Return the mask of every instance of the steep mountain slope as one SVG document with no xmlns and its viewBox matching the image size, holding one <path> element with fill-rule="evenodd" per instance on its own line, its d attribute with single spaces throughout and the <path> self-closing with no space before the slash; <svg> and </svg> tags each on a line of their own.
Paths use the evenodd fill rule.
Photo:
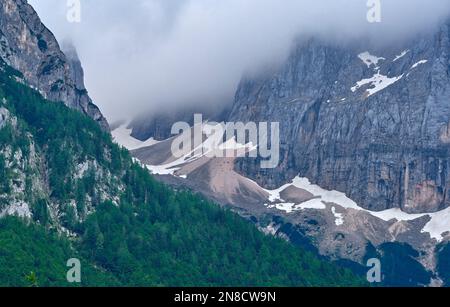
<svg viewBox="0 0 450 307">
<path fill-rule="evenodd" d="M 334 44 L 315 39 L 299 40 L 286 63 L 275 69 L 255 77 L 243 79 L 236 93 L 235 101 L 226 122 L 280 122 L 281 161 L 276 169 L 260 169 L 260 159 L 244 158 L 230 159 L 189 156 L 176 160 L 171 155 L 170 148 L 174 137 L 150 146 L 145 143 L 134 146 L 133 154 L 164 182 L 198 191 L 249 218 L 265 231 L 303 244 L 306 237 L 321 254 L 337 259 L 349 259 L 363 264 L 369 255 L 382 255 L 389 267 L 389 285 L 399 285 L 408 281 L 412 284 L 440 284 L 447 282 L 448 274 L 445 259 L 450 232 L 449 169 L 450 76 L 450 23 L 446 22 L 433 33 L 424 33 L 410 40 L 399 41 L 391 45 L 382 45 L 365 42 L 346 44 Z M 418 278 L 414 282 L 409 271 L 399 263 L 409 263 Z"/>
<path fill-rule="evenodd" d="M 395 208 L 411 213 L 435 212 L 449 207 L 449 161 L 450 81 L 449 77 L 450 47 L 449 24 L 445 24 L 436 33 L 426 34 L 411 41 L 399 42 L 395 45 L 370 47 L 368 43 L 341 46 L 325 43 L 312 39 L 306 42 L 300 42 L 288 61 L 277 71 L 256 79 L 243 80 L 236 94 L 236 100 L 230 116 L 230 121 L 278 121 L 281 125 L 282 160 L 279 168 L 261 177 L 254 161 L 243 161 L 239 166 L 240 171 L 254 178 L 265 186 L 277 187 L 299 174 L 324 188 L 344 192 L 364 208 L 377 211 Z"/>
<path fill-rule="evenodd" d="M 339 191 L 329 191 L 311 183 L 307 178 L 296 177 L 293 181 L 272 190 L 261 187 L 258 183 L 234 171 L 235 158 L 227 158 L 209 157 L 203 154 L 191 152 L 180 158 L 174 158 L 170 149 L 173 142 L 179 142 L 187 136 L 181 135 L 149 146 L 147 142 L 140 142 L 130 136 L 125 139 L 123 134 L 115 141 L 133 145 L 132 155 L 143 162 L 157 179 L 179 188 L 189 188 L 231 209 L 256 224 L 264 233 L 280 237 L 294 244 L 340 261 L 357 272 L 364 273 L 364 267 L 368 259 L 377 258 L 382 260 L 384 284 L 395 286 L 442 285 L 440 274 L 447 276 L 438 245 L 447 243 L 447 234 L 450 229 L 449 209 L 432 214 L 407 214 L 398 209 L 392 209 L 379 212 L 365 209 Z M 204 152 L 208 152 L 208 139 L 205 134 Z M 226 142 L 227 147 L 231 149 L 232 142 Z"/>
<path fill-rule="evenodd" d="M 35 286 L 39 287 L 56 286 L 116 286 L 120 285 L 119 281 L 111 274 L 94 266 L 88 261 L 78 252 L 73 249 L 68 239 L 49 232 L 41 226 L 27 222 L 16 217 L 4 217 L 0 219 L 0 283 L 2 287 L 24 287 Z M 67 269 L 66 262 L 72 258 L 76 258 L 80 260 L 83 268 L 83 277 L 80 284 L 69 284 L 66 279 Z"/>
<path fill-rule="evenodd" d="M 174 191 L 155 181 L 146 169 L 134 162 L 128 152 L 113 144 L 110 136 L 96 122 L 84 115 L 61 104 L 45 100 L 38 92 L 19 82 L 24 77 L 4 62 L 0 62 L 0 218 L 0 240 L 5 247 L 13 245 L 12 239 L 20 240 L 21 245 L 0 254 L 0 285 L 67 285 L 63 268 L 68 258 L 77 257 L 84 262 L 85 285 L 173 286 L 202 285 L 242 286 L 257 285 L 325 286 L 364 285 L 363 281 L 345 269 L 321 259 L 311 253 L 292 246 L 282 240 L 263 235 L 255 227 L 238 216 L 188 192 Z M 34 235 L 44 236 L 37 242 L 33 242 Z M 16 214 L 21 220 L 4 217 Z"/>
<path fill-rule="evenodd" d="M 92 102 L 83 84 L 77 76 L 82 75 L 81 65 L 72 59 L 68 59 L 60 49 L 59 45 L 53 34 L 43 25 L 33 8 L 24 0 L 2 0 L 0 4 L 0 58 L 9 65 L 22 73 L 25 82 L 40 91 L 43 96 L 52 101 L 62 102 L 71 108 L 81 111 L 97 121 L 105 131 L 109 129 L 107 122 L 97 107 Z"/>
</svg>

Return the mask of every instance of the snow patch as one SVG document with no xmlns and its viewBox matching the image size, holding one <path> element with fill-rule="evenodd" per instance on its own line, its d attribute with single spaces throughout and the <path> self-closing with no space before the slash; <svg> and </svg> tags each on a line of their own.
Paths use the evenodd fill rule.
<svg viewBox="0 0 450 307">
<path fill-rule="evenodd" d="M 373 95 L 381 91 L 390 86 L 398 81 L 404 77 L 403 73 L 401 76 L 390 78 L 387 76 L 380 74 L 380 72 L 377 72 L 372 78 L 364 79 L 360 81 L 357 82 L 355 86 L 351 88 L 351 92 L 355 92 L 362 87 L 366 85 L 370 85 L 372 87 L 367 90 L 367 95 L 368 97 Z"/>
<path fill-rule="evenodd" d="M 326 204 L 334 204 L 348 210 L 351 209 L 365 212 L 386 222 L 394 220 L 399 221 L 411 221 L 427 216 L 431 219 L 420 232 L 424 233 L 429 233 L 430 237 L 440 242 L 444 239 L 443 234 L 450 231 L 450 208 L 435 213 L 415 214 L 406 213 L 397 208 L 387 210 L 378 212 L 368 210 L 361 207 L 342 192 L 325 190 L 319 186 L 311 184 L 308 179 L 297 176 L 291 183 L 284 185 L 278 189 L 272 190 L 265 190 L 269 195 L 268 199 L 272 204 L 265 204 L 269 208 L 275 208 L 290 213 L 298 210 L 307 209 L 316 209 L 321 210 L 326 209 Z M 274 204 L 273 202 L 280 199 L 280 193 L 287 188 L 293 186 L 311 193 L 315 198 L 309 201 L 300 204 L 284 203 L 286 202 Z M 332 212 L 336 219 L 336 226 L 344 224 L 343 214 L 337 213 L 333 206 Z"/>
<path fill-rule="evenodd" d="M 313 199 L 300 204 L 290 203 L 283 203 L 269 204 L 265 204 L 266 207 L 269 208 L 273 209 L 274 208 L 287 213 L 292 213 L 296 211 L 306 210 L 307 209 L 324 210 L 326 209 L 326 205 L 319 199 Z"/>
<path fill-rule="evenodd" d="M 383 60 L 387 60 L 386 59 L 382 57 L 378 57 L 370 54 L 370 53 L 366 51 L 366 52 L 359 54 L 358 56 L 367 66 L 369 69 L 373 64 L 376 70 L 377 68 L 378 70 L 378 63 Z"/>
<path fill-rule="evenodd" d="M 281 211 L 285 211 L 287 213 L 291 213 L 295 211 L 295 203 L 279 203 L 277 204 L 269 205 L 266 207 L 271 208 L 275 208 Z"/>
<path fill-rule="evenodd" d="M 344 224 L 343 214 L 342 213 L 338 213 L 336 212 L 336 208 L 334 207 L 332 207 L 332 213 L 336 219 L 335 218 L 335 222 L 336 226 L 339 226 Z"/>
<path fill-rule="evenodd" d="M 411 68 L 411 69 L 415 69 L 416 68 L 420 65 L 426 64 L 428 61 L 429 60 L 422 60 L 414 64 Z"/>
<path fill-rule="evenodd" d="M 436 239 L 438 242 L 442 242 L 444 238 L 443 239 L 443 234 L 450 231 L 450 208 L 445 209 L 445 210 L 427 215 L 431 217 L 431 220 L 425 226 L 422 230 L 422 233 L 429 233 L 431 237 Z"/>
<path fill-rule="evenodd" d="M 221 124 L 211 125 L 213 124 L 204 123 L 201 128 L 203 132 L 207 131 L 216 133 L 217 132 L 220 138 L 219 140 L 216 135 L 209 136 L 206 140 L 194 149 L 185 153 L 182 157 L 176 159 L 172 162 L 160 165 L 146 165 L 146 168 L 154 174 L 161 175 L 171 175 L 186 179 L 188 178 L 185 174 L 179 176 L 175 173 L 180 170 L 183 165 L 194 162 L 203 157 L 223 157 L 227 151 L 233 151 L 238 156 L 240 156 L 257 149 L 257 146 L 253 145 L 251 142 L 244 145 L 237 142 L 235 137 L 231 138 L 224 142 L 223 137 L 226 131 Z M 184 137 L 184 134 L 177 137 Z"/>
<path fill-rule="evenodd" d="M 367 211 L 369 212 L 374 216 L 385 221 L 397 220 L 398 221 L 412 221 L 416 219 L 420 218 L 424 216 L 424 214 L 409 214 L 405 212 L 398 208 L 392 208 L 394 209 L 390 209 L 379 212 L 371 211 Z"/>
<path fill-rule="evenodd" d="M 394 62 L 395 62 L 402 58 L 410 52 L 410 50 L 404 50 L 401 54 L 396 56 L 393 61 Z"/>
<path fill-rule="evenodd" d="M 145 141 L 141 141 L 131 136 L 132 132 L 132 129 L 127 129 L 127 125 L 123 125 L 113 131 L 112 130 L 112 134 L 114 142 L 129 150 L 133 150 L 154 145 L 158 143 L 159 142 L 151 138 Z"/>
<path fill-rule="evenodd" d="M 319 199 L 313 199 L 308 201 L 307 201 L 296 206 L 297 209 L 302 209 L 300 210 L 309 209 L 324 210 L 326 209 L 326 205 Z"/>
</svg>

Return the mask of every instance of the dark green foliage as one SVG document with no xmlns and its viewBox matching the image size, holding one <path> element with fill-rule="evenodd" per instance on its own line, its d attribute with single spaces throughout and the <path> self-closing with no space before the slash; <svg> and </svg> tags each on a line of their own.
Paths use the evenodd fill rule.
<svg viewBox="0 0 450 307">
<path fill-rule="evenodd" d="M 47 201 L 43 199 L 40 199 L 35 203 L 33 207 L 32 206 L 34 220 L 44 226 L 48 224 L 50 220 L 49 215 L 48 207 L 47 205 Z"/>
<path fill-rule="evenodd" d="M 13 134 L 10 125 L 7 125 L 1 129 L 0 130 L 0 144 L 9 144 L 13 142 Z"/>
<path fill-rule="evenodd" d="M 439 276 L 443 281 L 446 287 L 450 287 L 450 245 L 447 241 L 437 248 L 438 259 L 437 270 Z"/>
<path fill-rule="evenodd" d="M 10 182 L 9 184 L 10 175 L 8 170 L 6 167 L 5 157 L 4 156 L 0 154 L 0 194 L 9 193 L 10 191 Z"/>
<path fill-rule="evenodd" d="M 120 281 L 134 285 L 199 286 L 338 286 L 359 284 L 350 273 L 333 265 L 320 260 L 312 254 L 295 248 L 281 240 L 264 236 L 253 225 L 237 216 L 188 193 L 175 194 L 161 186 L 148 192 L 157 195 L 162 192 L 170 199 L 161 206 L 157 199 L 152 198 L 149 204 L 136 207 L 124 203 L 119 207 L 106 203 L 98 207 L 96 213 L 89 218 L 85 225 L 82 246 L 83 253 L 96 263 L 114 274 Z"/>
<path fill-rule="evenodd" d="M 411 247 L 410 245 L 401 243 L 384 243 L 379 248 L 380 253 L 378 257 L 382 264 L 383 286 L 404 287 L 426 286 L 430 284 L 431 280 L 432 274 L 425 269 L 416 259 L 420 256 L 418 252 Z"/>
<path fill-rule="evenodd" d="M 106 133 L 94 122 L 79 112 L 69 109 L 61 103 L 55 103 L 44 101 L 38 93 L 14 81 L 4 73 L 0 73 L 0 97 L 6 97 L 8 102 L 8 109 L 25 123 L 26 127 L 32 134 L 36 142 L 45 152 L 51 173 L 49 177 L 53 196 L 58 199 L 65 199 L 71 196 L 73 183 L 71 180 L 73 160 L 75 156 L 81 161 L 90 160 L 96 160 L 100 165 L 116 171 L 120 169 L 120 149 L 116 148 L 112 149 L 113 160 L 105 158 L 104 148 L 112 147 L 110 136 Z M 28 144 L 17 144 L 22 149 L 26 149 Z M 1 132 L 0 140 L 3 140 Z M 23 137 L 22 142 L 27 141 Z"/>
<path fill-rule="evenodd" d="M 55 285 L 66 285 L 65 278 L 66 274 L 65 261 L 76 254 L 87 260 L 87 268 L 94 266 L 109 274 L 98 274 L 98 279 L 87 280 L 87 284 L 101 284 L 116 281 L 121 285 L 144 286 L 208 286 L 212 285 L 233 286 L 327 286 L 364 285 L 363 280 L 334 264 L 320 259 L 312 253 L 295 247 L 281 240 L 263 235 L 249 222 L 189 192 L 176 192 L 155 181 L 145 169 L 133 162 L 128 152 L 113 144 L 110 135 L 102 131 L 97 123 L 76 111 L 70 110 L 62 104 L 45 101 L 38 93 L 14 81 L 4 73 L 0 73 L 0 98 L 7 97 L 7 108 L 19 119 L 22 129 L 31 134 L 49 172 L 50 199 L 36 201 L 33 207 L 34 219 L 42 225 L 50 224 L 47 202 L 55 200 L 62 211 L 61 225 L 78 234 L 79 239 L 71 242 L 51 234 L 39 226 L 26 226 L 13 219 L 0 220 L 0 284 L 25 286 L 36 283 L 40 286 Z M 110 202 L 101 203 L 99 193 L 96 189 L 98 180 L 94 169 L 89 169 L 81 179 L 74 179 L 74 165 L 84 161 L 96 161 L 97 165 L 120 178 L 120 184 L 125 187 L 118 205 Z M 88 195 L 94 204 L 95 213 L 87 216 L 86 201 Z M 25 141 L 17 145 L 24 150 L 30 145 Z M 88 217 L 81 224 L 77 217 Z M 76 206 L 69 205 L 74 198 L 77 202 Z"/>
<path fill-rule="evenodd" d="M 80 255 L 70 247 L 70 243 L 64 238 L 48 232 L 42 227 L 32 224 L 27 225 L 22 221 L 14 217 L 7 217 L 0 219 L 0 286 L 19 286 L 23 287 L 36 286 L 95 286 L 118 285 L 114 277 L 110 274 L 97 269 L 82 259 Z M 82 265 L 81 284 L 71 284 L 66 281 L 67 268 L 67 261 L 72 258 L 77 258 L 81 260 Z"/>
</svg>

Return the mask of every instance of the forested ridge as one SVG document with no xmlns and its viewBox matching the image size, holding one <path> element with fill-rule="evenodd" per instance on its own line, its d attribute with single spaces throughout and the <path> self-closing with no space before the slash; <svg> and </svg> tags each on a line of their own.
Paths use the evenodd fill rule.
<svg viewBox="0 0 450 307">
<path fill-rule="evenodd" d="M 352 286 L 364 285 L 363 279 L 342 268 L 311 253 L 296 247 L 280 239 L 264 235 L 250 222 L 189 191 L 176 191 L 154 180 L 147 170 L 133 160 L 128 152 L 112 142 L 111 136 L 103 131 L 93 120 L 61 104 L 47 101 L 36 91 L 22 84 L 20 75 L 2 62 L 0 76 L 0 107 L 10 111 L 10 118 L 0 130 L 0 212 L 7 210 L 14 202 L 28 207 L 31 213 L 29 217 L 0 217 L 0 286 L 72 286 L 66 282 L 66 261 L 70 258 L 79 258 L 82 263 L 82 286 L 118 285 L 123 286 Z"/>
</svg>

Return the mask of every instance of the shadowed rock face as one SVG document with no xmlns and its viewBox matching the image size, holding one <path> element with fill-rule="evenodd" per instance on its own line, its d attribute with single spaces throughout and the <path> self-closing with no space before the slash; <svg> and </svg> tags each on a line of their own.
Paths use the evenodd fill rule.
<svg viewBox="0 0 450 307">
<path fill-rule="evenodd" d="M 173 136 L 172 129 L 173 124 L 177 122 L 185 122 L 193 125 L 195 114 L 202 114 L 203 120 L 207 121 L 220 122 L 225 121 L 228 110 L 206 105 L 198 106 L 185 106 L 181 105 L 178 110 L 168 110 L 163 108 L 158 111 L 145 114 L 134 119 L 129 126 L 132 130 L 132 136 L 140 140 L 146 140 L 150 138 L 161 141 L 161 140 L 165 140 Z"/>
<path fill-rule="evenodd" d="M 97 121 L 105 130 L 109 130 L 107 122 L 98 108 L 92 102 L 82 82 L 82 68 L 77 58 L 68 59 L 61 50 L 54 36 L 41 22 L 38 16 L 32 7 L 28 5 L 26 0 L 2 0 L 0 4 L 0 57 L 8 64 L 22 73 L 27 83 L 36 88 L 49 100 L 64 103 L 69 107 L 80 111 Z"/>
<path fill-rule="evenodd" d="M 438 31 L 395 46 L 374 47 L 361 43 L 351 46 L 340 46 L 325 44 L 315 40 L 299 43 L 287 62 L 274 73 L 254 79 L 245 79 L 240 83 L 229 121 L 279 121 L 281 131 L 281 164 L 276 170 L 260 170 L 258 162 L 250 159 L 241 160 L 237 166 L 239 171 L 254 178 L 265 186 L 276 187 L 299 174 L 326 189 L 335 189 L 345 193 L 363 207 L 376 211 L 397 207 L 409 213 L 435 212 L 450 206 L 450 164 L 450 54 L 449 24 L 445 24 Z M 383 59 L 369 57 L 367 52 Z"/>
</svg>

